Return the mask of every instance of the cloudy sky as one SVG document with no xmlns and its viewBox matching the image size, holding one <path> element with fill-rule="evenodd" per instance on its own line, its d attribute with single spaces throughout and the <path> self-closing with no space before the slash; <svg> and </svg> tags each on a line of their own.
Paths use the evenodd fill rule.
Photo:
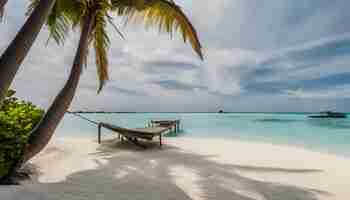
<svg viewBox="0 0 350 200">
<path fill-rule="evenodd" d="M 298 111 L 317 111 L 329 109 L 350 111 L 350 11 L 350 0 L 309 0 L 305 1 L 287 0 L 177 0 L 196 27 L 205 50 L 205 61 L 200 61 L 193 52 L 188 44 L 183 44 L 178 36 L 171 40 L 167 34 L 160 34 L 154 29 L 144 30 L 143 24 L 130 24 L 126 26 L 116 20 L 127 39 L 123 40 L 110 28 L 112 43 L 109 53 L 110 63 L 110 80 L 101 94 L 97 95 L 97 80 L 93 52 L 89 58 L 89 65 L 82 75 L 80 85 L 71 110 L 98 110 L 130 112 L 155 111 L 200 112 L 223 110 L 228 111 L 269 112 Z M 49 105 L 66 80 L 76 48 L 79 33 L 72 33 L 64 46 L 58 46 L 52 42 L 45 46 L 48 34 L 44 28 L 35 45 L 22 66 L 12 87 L 17 90 L 20 97 L 45 107 Z M 21 0 L 10 0 L 5 17 L 5 21 L 0 26 L 0 53 L 2 53 L 25 20 L 25 7 L 28 5 Z"/>
</svg>

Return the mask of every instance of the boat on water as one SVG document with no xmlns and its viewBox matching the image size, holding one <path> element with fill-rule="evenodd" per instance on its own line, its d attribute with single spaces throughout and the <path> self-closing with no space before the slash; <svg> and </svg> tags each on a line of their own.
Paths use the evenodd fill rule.
<svg viewBox="0 0 350 200">
<path fill-rule="evenodd" d="M 320 114 L 316 115 L 311 115 L 307 117 L 311 118 L 347 118 L 347 115 L 345 113 L 337 112 L 327 111 L 325 112 L 321 112 Z"/>
</svg>

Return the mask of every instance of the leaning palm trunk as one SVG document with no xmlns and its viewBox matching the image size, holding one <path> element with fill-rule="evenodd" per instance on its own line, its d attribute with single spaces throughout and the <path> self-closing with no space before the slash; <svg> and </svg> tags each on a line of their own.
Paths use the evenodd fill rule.
<svg viewBox="0 0 350 200">
<path fill-rule="evenodd" d="M 9 0 L 0 0 L 0 21 L 1 21 L 4 14 L 5 6 L 8 1 Z"/>
<path fill-rule="evenodd" d="M 68 109 L 72 101 L 80 79 L 80 76 L 86 56 L 89 42 L 89 37 L 91 30 L 93 22 L 92 17 L 85 17 L 84 24 L 79 42 L 79 45 L 76 53 L 71 71 L 68 79 L 64 86 L 59 93 L 41 121 L 34 129 L 30 135 L 29 141 L 22 153 L 21 158 L 14 163 L 9 173 L 4 178 L 0 179 L 0 183 L 10 184 L 17 183 L 13 179 L 17 171 L 29 160 L 42 150 L 49 142 L 54 133 L 55 130 L 61 120 Z"/>
<path fill-rule="evenodd" d="M 10 86 L 20 66 L 33 44 L 36 38 L 47 18 L 56 1 L 57 0 L 41 0 L 37 6 L 33 11 L 23 26 L 9 46 L 5 51 L 0 58 L 0 105 L 5 97 L 6 93 Z M 7 0 L 0 0 L 0 6 L 5 6 Z"/>
<path fill-rule="evenodd" d="M 62 119 L 64 115 L 68 109 L 72 101 L 76 91 L 80 78 L 80 77 L 87 53 L 88 46 L 89 42 L 89 38 L 93 23 L 92 16 L 89 16 L 85 18 L 79 44 L 72 68 L 68 79 L 64 87 L 56 97 L 53 103 L 50 107 L 45 115 L 42 120 L 34 130 L 32 134 L 28 144 L 24 151 L 23 162 L 26 162 L 42 150 L 48 143 L 53 135 L 55 130 Z"/>
</svg>

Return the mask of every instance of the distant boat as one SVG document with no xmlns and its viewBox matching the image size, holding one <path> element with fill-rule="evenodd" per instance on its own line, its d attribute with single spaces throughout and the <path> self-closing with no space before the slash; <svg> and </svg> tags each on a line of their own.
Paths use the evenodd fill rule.
<svg viewBox="0 0 350 200">
<path fill-rule="evenodd" d="M 327 111 L 325 112 L 321 112 L 320 114 L 316 115 L 311 115 L 307 117 L 311 118 L 347 118 L 347 115 L 345 113 L 337 112 Z"/>
</svg>

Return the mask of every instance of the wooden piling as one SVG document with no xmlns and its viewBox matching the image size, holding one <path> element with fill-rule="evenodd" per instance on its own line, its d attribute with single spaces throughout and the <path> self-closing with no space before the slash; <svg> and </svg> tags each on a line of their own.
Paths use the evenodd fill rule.
<svg viewBox="0 0 350 200">
<path fill-rule="evenodd" d="M 101 124 L 98 124 L 98 143 L 101 144 L 101 128 L 102 128 Z"/>
<path fill-rule="evenodd" d="M 159 143 L 161 149 L 162 147 L 162 135 L 160 133 L 159 138 Z"/>
</svg>

